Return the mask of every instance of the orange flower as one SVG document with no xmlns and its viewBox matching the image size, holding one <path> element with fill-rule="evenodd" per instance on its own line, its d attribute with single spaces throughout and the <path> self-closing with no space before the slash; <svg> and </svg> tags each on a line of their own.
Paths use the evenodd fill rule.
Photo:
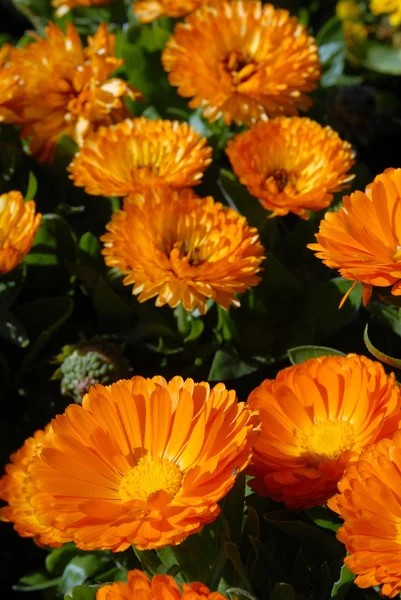
<svg viewBox="0 0 401 600">
<path fill-rule="evenodd" d="M 29 466 L 36 450 L 39 444 L 45 439 L 45 435 L 49 433 L 49 428 L 45 431 L 40 430 L 36 431 L 33 436 L 27 439 L 21 448 L 10 457 L 11 462 L 5 467 L 6 473 L 0 480 L 0 499 L 7 501 L 7 506 L 0 508 L 0 520 L 13 523 L 16 531 L 23 537 L 34 537 L 37 543 L 54 547 L 60 546 L 63 542 L 58 534 L 59 541 L 55 541 L 53 533 L 53 529 L 42 525 L 37 518 L 29 501 Z"/>
<path fill-rule="evenodd" d="M 401 522 L 401 432 L 397 431 L 392 439 L 385 439 L 365 449 L 356 463 L 351 465 L 346 471 L 338 486 L 340 493 L 329 501 L 329 507 L 341 515 L 345 522 L 337 533 L 338 539 L 345 544 L 349 555 L 345 559 L 345 563 L 352 572 L 358 575 L 354 582 L 361 588 L 381 585 L 381 593 L 392 598 L 401 592 L 401 574 L 400 570 L 401 552 L 400 530 Z"/>
<path fill-rule="evenodd" d="M 308 218 L 308 210 L 319 210 L 329 206 L 333 198 L 333 192 L 343 189 L 345 183 L 354 177 L 346 174 L 354 163 L 354 154 L 349 143 L 344 141 L 329 127 L 321 127 L 318 123 L 307 118 L 289 117 L 280 117 L 264 123 L 255 124 L 250 130 L 236 136 L 228 142 L 226 150 L 235 173 L 251 194 L 259 198 L 264 208 L 274 211 L 272 216 L 294 213 L 304 218 Z"/>
<path fill-rule="evenodd" d="M 160 189 L 133 196 L 125 201 L 124 208 L 113 214 L 111 222 L 107 225 L 108 233 L 101 238 L 105 246 L 103 252 L 107 266 L 117 268 L 126 275 L 123 284 L 134 286 L 132 292 L 138 295 L 140 303 L 156 296 L 156 306 L 168 305 L 173 308 L 181 303 L 188 312 L 198 308 L 203 315 L 206 311 L 208 297 L 227 309 L 232 305 L 238 307 L 240 304 L 234 293 L 242 293 L 259 282 L 258 273 L 264 250 L 260 243 L 256 228 L 250 227 L 245 218 L 232 209 L 224 207 L 210 198 L 197 198 L 192 190 L 173 191 L 168 189 Z"/>
<path fill-rule="evenodd" d="M 255 0 L 237 1 L 202 6 L 175 27 L 175 32 L 168 42 L 162 56 L 163 65 L 168 72 L 171 85 L 177 86 L 180 96 L 193 97 L 188 106 L 193 108 L 202 107 L 204 116 L 212 122 L 223 116 L 227 125 L 232 122 L 249 124 L 261 119 L 285 114 L 296 115 L 299 110 L 307 110 L 312 103 L 305 93 L 314 89 L 320 76 L 320 68 L 315 40 L 307 35 L 305 28 L 289 12 Z"/>
<path fill-rule="evenodd" d="M 8 193 L 0 195 L 0 273 L 6 273 L 15 268 L 29 251 L 31 249 L 35 235 L 41 222 L 42 216 L 39 212 L 35 215 L 36 206 L 34 201 L 28 201 L 24 203 L 24 199 L 19 191 L 12 191 Z"/>
<path fill-rule="evenodd" d="M 41 160 L 47 159 L 53 151 L 57 140 L 63 135 L 70 135 L 78 145 L 82 145 L 84 138 L 101 125 L 107 125 L 125 118 L 129 114 L 123 102 L 124 96 L 134 99 L 140 96 L 139 92 L 130 87 L 124 80 L 109 77 L 124 61 L 114 58 L 115 38 L 113 34 L 107 34 L 107 25 L 100 25 L 95 35 L 88 38 L 88 47 L 84 49 L 76 29 L 71 23 L 67 23 L 67 30 L 66 34 L 51 21 L 46 29 L 46 39 L 35 37 L 36 41 L 22 48 L 16 48 L 11 51 L 12 70 L 24 83 L 25 102 L 20 115 L 23 125 L 22 137 L 32 137 L 31 152 L 40 155 Z"/>
<path fill-rule="evenodd" d="M 370 301 L 373 286 L 393 286 L 391 292 L 395 296 L 401 295 L 401 206 L 400 202 L 401 188 L 401 169 L 389 169 L 375 178 L 372 184 L 366 187 L 365 193 L 357 191 L 343 198 L 343 206 L 339 212 L 328 212 L 320 224 L 319 233 L 315 235 L 318 243 L 308 244 L 309 248 L 316 251 L 316 256 L 323 260 L 324 264 L 332 268 L 338 268 L 341 276 L 354 282 L 343 302 L 359 280 L 363 284 L 363 301 L 365 305 Z"/>
<path fill-rule="evenodd" d="M 346 357 L 322 357 L 309 360 L 302 364 L 287 368 L 279 372 L 275 380 L 266 380 L 250 394 L 248 401 L 251 410 L 259 410 L 262 426 L 262 432 L 254 448 L 254 456 L 248 472 L 256 478 L 250 481 L 250 487 L 260 494 L 286 503 L 288 508 L 308 508 L 318 504 L 323 504 L 337 491 L 337 484 L 349 462 L 355 460 L 362 449 L 384 437 L 392 435 L 401 420 L 401 393 L 393 375 L 387 376 L 381 364 L 365 357 L 351 354 Z"/>
<path fill-rule="evenodd" d="M 4 44 L 0 49 L 0 123 L 5 123 L 16 124 L 20 121 L 17 112 L 22 99 L 22 87 L 19 83 L 19 78 L 12 73 L 9 68 L 9 56 L 11 48 L 8 44 Z"/>
<path fill-rule="evenodd" d="M 138 376 L 130 380 L 121 380 L 107 387 L 98 384 L 84 397 L 82 406 L 72 405 L 52 421 L 53 435 L 40 446 L 30 468 L 32 491 L 31 503 L 40 522 L 59 530 L 84 550 L 99 549 L 124 550 L 133 544 L 139 549 L 159 548 L 171 544 L 178 544 L 218 516 L 220 509 L 217 503 L 233 486 L 236 474 L 242 471 L 248 463 L 257 433 L 257 414 L 250 412 L 245 403 L 237 403 L 235 392 L 226 390 L 221 382 L 211 389 L 207 383 L 198 383 L 177 376 L 167 383 L 161 376 L 149 380 Z"/>
<path fill-rule="evenodd" d="M 136 0 L 134 3 L 134 12 L 141 23 L 148 23 L 163 16 L 176 17 L 181 17 L 186 15 L 193 11 L 208 0 Z"/>
<path fill-rule="evenodd" d="M 182 584 L 182 592 L 173 578 L 167 575 L 154 575 L 151 580 L 146 574 L 138 570 L 133 570 L 128 572 L 128 578 L 127 583 L 123 582 L 117 582 L 103 586 L 97 591 L 96 600 L 124 600 L 144 597 L 148 600 L 226 600 L 226 597 L 217 592 L 210 592 L 209 588 L 203 584 L 198 582 L 194 582 L 189 584 Z"/>
<path fill-rule="evenodd" d="M 66 14 L 72 9 L 79 7 L 93 7 L 103 5 L 111 2 L 111 0 L 52 0 L 51 4 L 56 10 L 56 16 L 60 18 Z"/>
<path fill-rule="evenodd" d="M 88 140 L 69 166 L 75 185 L 84 187 L 88 194 L 124 196 L 136 192 L 141 192 L 159 185 L 165 185 L 175 188 L 189 187 L 198 184 L 206 167 L 211 161 L 212 149 L 206 145 L 206 138 L 202 138 L 186 123 L 181 123 L 177 121 L 151 120 L 142 117 L 134 120 L 128 120 L 108 128 L 103 127 Z"/>
</svg>

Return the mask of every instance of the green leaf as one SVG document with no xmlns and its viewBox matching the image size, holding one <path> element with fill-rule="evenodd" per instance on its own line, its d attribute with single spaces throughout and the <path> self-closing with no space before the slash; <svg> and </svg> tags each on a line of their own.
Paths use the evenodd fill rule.
<svg viewBox="0 0 401 600">
<path fill-rule="evenodd" d="M 376 302 L 370 302 L 367 308 L 371 314 L 375 315 L 383 322 L 390 327 L 395 334 L 401 337 L 401 328 L 400 309 L 394 306 L 383 305 L 382 303 Z"/>
<path fill-rule="evenodd" d="M 246 363 L 246 362 L 224 350 L 218 350 L 215 355 L 208 375 L 208 380 L 215 381 L 222 381 L 236 379 L 240 377 L 251 373 L 257 370 L 258 367 Z"/>
<path fill-rule="evenodd" d="M 322 528 L 327 529 L 336 533 L 342 523 L 339 518 L 336 514 L 326 507 L 318 506 L 313 507 L 304 511 L 307 516 L 317 525 Z"/>
<path fill-rule="evenodd" d="M 401 369 L 401 360 L 390 356 L 382 352 L 374 346 L 370 340 L 368 333 L 368 325 L 367 323 L 364 332 L 364 341 L 367 348 L 372 355 L 377 359 L 389 365 L 398 369 Z"/>
<path fill-rule="evenodd" d="M 105 280 L 103 277 L 100 277 L 95 288 L 93 298 L 94 308 L 99 319 L 102 325 L 107 328 L 122 327 L 128 326 L 132 321 L 135 311 L 133 307 L 128 305 L 113 289 Z"/>
<path fill-rule="evenodd" d="M 284 583 L 277 583 L 272 591 L 270 596 L 270 600 L 295 600 L 295 593 L 291 585 Z"/>
<path fill-rule="evenodd" d="M 265 209 L 261 206 L 259 200 L 250 194 L 245 186 L 240 183 L 234 174 L 230 171 L 222 169 L 219 176 L 218 184 L 229 206 L 241 214 L 245 216 L 250 224 L 256 227 L 260 227 L 267 218 L 268 214 Z"/>
<path fill-rule="evenodd" d="M 11 306 L 18 296 L 23 286 L 26 274 L 26 267 L 21 263 L 18 267 L 7 273 L 0 275 L 0 305 L 7 308 Z"/>
<path fill-rule="evenodd" d="M 44 214 L 41 225 L 36 235 L 33 246 L 29 254 L 25 257 L 24 261 L 29 264 L 40 265 L 42 266 L 62 264 L 66 261 L 74 262 L 77 257 L 77 249 L 75 236 L 68 224 L 59 215 L 53 214 Z"/>
<path fill-rule="evenodd" d="M 53 297 L 36 300 L 21 305 L 16 309 L 16 313 L 26 327 L 31 339 L 35 339 L 23 363 L 25 365 L 32 361 L 40 352 L 51 338 L 69 318 L 73 312 L 74 304 L 71 298 L 64 296 L 59 297 Z"/>
<path fill-rule="evenodd" d="M 47 589 L 53 587 L 57 587 L 61 581 L 60 577 L 56 578 L 52 578 L 45 571 L 37 572 L 23 576 L 16 585 L 13 586 L 13 590 L 18 591 L 30 591 L 42 590 Z"/>
<path fill-rule="evenodd" d="M 101 246 L 99 241 L 97 237 L 90 232 L 86 232 L 86 233 L 82 235 L 79 241 L 79 250 L 84 254 L 93 259 L 97 262 L 101 259 Z"/>
<path fill-rule="evenodd" d="M 311 358 L 315 358 L 323 356 L 331 356 L 335 355 L 344 356 L 346 355 L 340 351 L 328 347 L 322 346 L 306 345 L 292 348 L 288 350 L 288 356 L 290 360 L 293 365 L 300 364 Z"/>
<path fill-rule="evenodd" d="M 349 588 L 354 580 L 356 576 L 349 570 L 345 564 L 341 568 L 340 576 L 339 580 L 334 583 L 331 595 L 332 599 L 342 600 L 345 596 Z"/>
<path fill-rule="evenodd" d="M 365 51 L 365 55 L 362 61 L 363 66 L 376 72 L 392 75 L 401 75 L 401 49 L 370 40 L 369 40 L 364 47 Z"/>
<path fill-rule="evenodd" d="M 98 552 L 96 553 L 87 553 L 82 556 L 75 556 L 67 565 L 64 570 L 62 577 L 62 581 L 59 587 L 61 592 L 65 594 L 70 592 L 71 589 L 84 583 L 86 580 L 91 578 L 102 572 L 106 566 L 113 564 L 112 558 L 108 555 Z"/>
<path fill-rule="evenodd" d="M 53 574 L 60 575 L 62 574 L 65 568 L 72 558 L 78 554 L 82 554 L 82 552 L 76 548 L 75 544 L 71 542 L 72 543 L 67 543 L 60 547 L 53 550 L 46 556 L 45 563 L 46 568 L 48 572 Z"/>
<path fill-rule="evenodd" d="M 23 324 L 11 313 L 5 309 L 0 309 L 0 336 L 21 348 L 26 348 L 29 344 L 29 339 Z"/>
<path fill-rule="evenodd" d="M 73 588 L 68 594 L 64 595 L 64 600 L 95 600 L 97 592 L 100 586 L 98 585 L 92 585 L 82 586 L 80 585 Z"/>
<path fill-rule="evenodd" d="M 239 544 L 241 535 L 244 508 L 245 488 L 245 473 L 243 472 L 238 475 L 235 481 L 234 485 L 227 495 L 225 496 L 221 502 L 221 509 L 230 531 L 230 540 L 236 544 Z M 233 475 L 235 472 L 234 468 Z"/>
<path fill-rule="evenodd" d="M 25 201 L 28 201 L 34 199 L 38 188 L 37 180 L 33 172 L 29 173 L 28 185 L 27 190 L 25 196 Z"/>
</svg>

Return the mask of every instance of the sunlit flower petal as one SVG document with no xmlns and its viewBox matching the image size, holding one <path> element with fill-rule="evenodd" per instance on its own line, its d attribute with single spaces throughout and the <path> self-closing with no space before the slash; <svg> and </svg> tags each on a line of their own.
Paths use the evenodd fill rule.
<svg viewBox="0 0 401 600">
<path fill-rule="evenodd" d="M 354 177 L 347 174 L 354 162 L 352 149 L 349 143 L 344 141 L 329 127 L 323 127 L 316 122 L 307 118 L 289 117 L 280 117 L 264 123 L 258 123 L 249 130 L 236 136 L 228 142 L 226 150 L 234 170 L 242 183 L 247 186 L 250 193 L 258 198 L 266 209 L 273 211 L 273 215 L 285 215 L 291 212 L 308 219 L 308 210 L 320 210 L 329 206 L 333 198 L 333 192 L 343 189 L 345 183 Z"/>
<path fill-rule="evenodd" d="M 133 285 L 133 293 L 139 295 L 140 302 L 156 297 L 156 305 L 175 307 L 181 303 L 188 312 L 198 308 L 203 315 L 206 311 L 208 297 L 228 310 L 230 305 L 240 306 L 235 294 L 242 293 L 260 281 L 258 275 L 264 250 L 260 243 L 257 230 L 248 225 L 245 218 L 233 210 L 215 202 L 212 197 L 199 199 L 192 190 L 172 191 L 165 188 L 132 196 L 125 201 L 123 210 L 115 212 L 107 227 L 108 233 L 101 238 L 105 246 L 103 253 L 108 266 L 117 268 L 126 275 L 124 285 Z"/>
<path fill-rule="evenodd" d="M 176 121 L 160 120 L 153 121 L 142 117 L 134 120 L 128 120 L 108 128 L 102 128 L 86 142 L 69 167 L 75 185 L 84 187 L 88 194 L 124 196 L 158 186 L 165 185 L 175 188 L 192 187 L 200 182 L 203 172 L 211 161 L 211 148 L 206 145 L 206 138 L 202 137 L 187 124 Z"/>
<path fill-rule="evenodd" d="M 316 44 L 313 38 L 308 36 L 304 26 L 286 11 L 255 0 L 220 2 L 202 6 L 187 17 L 184 23 L 177 24 L 173 35 L 168 42 L 162 56 L 163 64 L 168 73 L 171 85 L 177 86 L 180 96 L 192 98 L 188 106 L 193 108 L 202 107 L 204 116 L 213 122 L 222 116 L 228 125 L 232 122 L 249 124 L 268 117 L 284 115 L 296 115 L 299 110 L 307 110 L 312 102 L 305 93 L 314 89 L 320 76 L 320 69 Z"/>
<path fill-rule="evenodd" d="M 365 357 L 351 354 L 346 357 L 336 356 L 311 359 L 302 364 L 290 367 L 279 372 L 275 380 L 266 380 L 249 395 L 248 403 L 251 409 L 259 411 L 262 424 L 262 432 L 254 448 L 254 456 L 247 472 L 255 477 L 248 484 L 258 493 L 286 503 L 289 508 L 306 508 L 325 503 L 336 491 L 338 482 L 348 464 L 356 459 L 362 449 L 384 437 L 391 436 L 397 429 L 401 420 L 401 393 L 393 375 L 387 376 L 381 364 Z"/>
</svg>

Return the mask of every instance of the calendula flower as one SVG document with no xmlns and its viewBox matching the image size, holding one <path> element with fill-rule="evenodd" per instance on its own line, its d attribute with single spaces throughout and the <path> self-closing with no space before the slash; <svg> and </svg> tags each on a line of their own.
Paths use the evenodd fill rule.
<svg viewBox="0 0 401 600">
<path fill-rule="evenodd" d="M 168 72 L 171 85 L 178 87 L 178 92 L 181 96 L 193 98 L 188 105 L 193 108 L 202 107 L 204 116 L 212 122 L 222 116 L 227 125 L 233 122 L 250 124 L 258 120 L 281 115 L 296 115 L 299 110 L 307 110 L 312 103 L 305 93 L 314 89 L 320 76 L 320 68 L 315 40 L 307 34 L 305 27 L 286 11 L 255 0 L 245 1 L 235 0 L 231 2 L 222 2 L 202 6 L 175 27 L 174 33 L 167 43 L 162 56 L 163 65 Z"/>
<path fill-rule="evenodd" d="M 124 285 L 133 285 L 132 293 L 137 295 L 140 303 L 156 296 L 156 306 L 168 305 L 173 308 L 181 304 L 188 312 L 198 308 L 203 315 L 206 311 L 208 297 L 227 309 L 232 305 L 238 307 L 240 303 L 234 294 L 241 293 L 260 282 L 259 272 L 264 250 L 260 243 L 257 230 L 247 224 L 246 219 L 235 211 L 215 202 L 212 197 L 197 198 L 192 190 L 175 191 L 164 188 L 159 190 L 149 190 L 143 194 L 137 194 L 125 201 L 123 210 L 116 211 L 107 227 L 108 232 L 101 239 L 105 246 L 103 252 L 107 266 L 118 268 L 125 276 Z"/>
<path fill-rule="evenodd" d="M 362 17 L 363 13 L 360 5 L 357 0 L 340 0 L 336 6 L 336 13 L 338 18 L 342 21 L 357 21 Z"/>
<path fill-rule="evenodd" d="M 211 389 L 207 383 L 197 383 L 177 377 L 168 382 L 161 377 L 146 379 L 138 376 L 130 380 L 122 380 L 107 387 L 98 384 L 90 389 L 81 406 L 74 404 L 52 421 L 53 434 L 41 444 L 31 465 L 30 474 L 32 487 L 31 503 L 40 522 L 61 531 L 63 536 L 68 536 L 82 549 L 109 549 L 120 552 L 133 544 L 139 549 L 151 549 L 179 543 L 217 517 L 220 510 L 218 502 L 233 486 L 236 476 L 249 462 L 258 427 L 257 413 L 252 413 L 244 403 L 238 403 L 235 392 L 227 390 L 221 382 Z"/>
<path fill-rule="evenodd" d="M 18 124 L 19 122 L 18 112 L 22 99 L 23 92 L 18 77 L 11 72 L 9 66 L 9 55 L 12 47 L 5 43 L 0 49 L 0 123 Z"/>
<path fill-rule="evenodd" d="M 392 26 L 396 27 L 401 24 L 401 5 L 399 0 L 371 0 L 370 5 L 370 9 L 373 15 L 389 14 L 389 21 Z"/>
<path fill-rule="evenodd" d="M 363 301 L 365 305 L 370 301 L 373 286 L 383 287 L 392 286 L 391 293 L 396 296 L 401 295 L 401 232 L 399 226 L 401 211 L 399 200 L 401 192 L 401 169 L 389 169 L 375 178 L 372 184 L 366 187 L 365 192 L 357 191 L 343 198 L 343 206 L 339 212 L 328 212 L 320 224 L 319 232 L 316 236 L 317 242 L 307 246 L 316 252 L 316 256 L 322 260 L 324 264 L 332 268 L 337 268 L 343 277 L 354 282 L 349 291 L 344 298 L 343 302 L 359 280 L 363 284 Z"/>
<path fill-rule="evenodd" d="M 93 7 L 102 5 L 110 2 L 113 0 L 52 0 L 51 4 L 56 10 L 56 16 L 60 18 L 66 14 L 72 9 L 82 7 Z"/>
<path fill-rule="evenodd" d="M 165 575 L 154 575 L 151 580 L 144 572 L 137 570 L 128 571 L 127 582 L 117 582 L 103 586 L 97 591 L 96 600 L 125 600 L 144 596 L 149 600 L 226 600 L 226 597 L 217 592 L 210 592 L 209 588 L 203 584 L 198 582 L 194 582 L 189 584 L 182 584 L 182 592 L 172 576 Z"/>
<path fill-rule="evenodd" d="M 206 145 L 206 138 L 199 135 L 186 123 L 176 121 L 160 120 L 155 121 L 142 118 L 128 120 L 108 128 L 103 127 L 86 142 L 69 167 L 75 185 L 84 187 L 88 194 L 124 196 L 158 186 L 168 186 L 174 188 L 181 188 L 194 186 L 200 182 L 203 172 L 211 161 L 212 149 Z"/>
<path fill-rule="evenodd" d="M 24 203 L 24 199 L 19 191 L 11 191 L 11 192 L 0 195 L 0 273 L 6 273 L 15 268 L 29 251 L 31 249 L 35 235 L 43 217 L 40 213 L 35 214 L 36 206 L 33 200 Z"/>
<path fill-rule="evenodd" d="M 107 25 L 100 25 L 95 35 L 88 38 L 88 47 L 84 49 L 79 36 L 73 24 L 67 23 L 66 33 L 53 23 L 49 22 L 44 39 L 35 36 L 35 41 L 25 47 L 13 49 L 10 55 L 13 73 L 23 82 L 25 101 L 20 114 L 20 118 L 23 124 L 22 137 L 32 138 L 30 146 L 32 152 L 44 160 L 50 156 L 58 139 L 63 135 L 71 136 L 78 145 L 82 145 L 84 138 L 102 125 L 107 125 L 121 120 L 129 115 L 124 103 L 124 98 L 134 99 L 140 96 L 140 92 L 130 87 L 124 80 L 110 76 L 123 62 L 114 56 L 115 35 L 107 33 Z"/>
<path fill-rule="evenodd" d="M 329 206 L 333 198 L 333 192 L 343 189 L 345 183 L 354 177 L 347 174 L 354 162 L 354 154 L 350 144 L 344 141 L 329 126 L 323 127 L 316 122 L 307 118 L 291 117 L 280 117 L 269 121 L 256 124 L 249 130 L 236 136 L 228 142 L 226 150 L 235 173 L 251 194 L 259 198 L 264 208 L 273 211 L 272 216 L 294 213 L 304 218 L 308 218 L 308 210 L 320 210 Z"/>
<path fill-rule="evenodd" d="M 34 435 L 26 440 L 21 448 L 10 457 L 11 462 L 5 467 L 6 473 L 0 480 L 0 498 L 8 504 L 0 509 L 0 521 L 13 523 L 15 529 L 21 537 L 33 537 L 37 543 L 54 547 L 60 546 L 63 542 L 58 532 L 58 541 L 54 540 L 53 529 L 42 525 L 36 516 L 29 500 L 29 467 L 38 445 L 44 441 L 46 432 L 38 429 Z M 49 434 L 49 428 L 45 431 Z"/>
<path fill-rule="evenodd" d="M 255 445 L 253 460 L 247 472 L 254 477 L 249 484 L 257 493 L 284 502 L 289 509 L 307 508 L 324 503 L 337 491 L 337 484 L 348 464 L 356 459 L 363 448 L 381 439 L 392 435 L 401 421 L 401 393 L 393 375 L 387 376 L 381 364 L 365 357 L 351 354 L 346 357 L 337 356 L 315 358 L 280 371 L 275 380 L 266 380 L 250 394 L 248 401 L 251 410 L 259 410 L 263 430 Z"/>
<path fill-rule="evenodd" d="M 349 555 L 345 559 L 346 566 L 357 575 L 355 582 L 361 589 L 373 586 L 381 586 L 381 595 L 395 597 L 401 592 L 401 574 L 400 570 L 401 552 L 400 530 L 401 524 L 401 432 L 397 430 L 392 439 L 385 439 L 365 449 L 356 463 L 351 465 L 346 471 L 338 486 L 340 493 L 329 501 L 329 507 L 340 515 L 344 520 L 344 524 L 337 532 L 338 539 L 345 544 Z"/>
<path fill-rule="evenodd" d="M 206 2 L 208 0 L 136 0 L 134 3 L 134 12 L 141 23 L 148 23 L 163 16 L 175 17 L 182 17 L 192 12 Z"/>
</svg>

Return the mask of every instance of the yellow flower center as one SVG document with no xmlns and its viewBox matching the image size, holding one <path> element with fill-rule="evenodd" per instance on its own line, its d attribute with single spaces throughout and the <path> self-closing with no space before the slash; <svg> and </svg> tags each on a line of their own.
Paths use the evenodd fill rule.
<svg viewBox="0 0 401 600">
<path fill-rule="evenodd" d="M 146 456 L 139 460 L 136 466 L 126 473 L 121 482 L 120 487 L 120 496 L 123 502 L 128 502 L 134 500 L 140 500 L 148 503 L 150 509 L 159 509 L 169 504 L 180 489 L 182 485 L 183 475 L 178 466 L 168 460 Z"/>
<path fill-rule="evenodd" d="M 300 450 L 300 455 L 308 459 L 308 463 L 317 464 L 325 460 L 338 458 L 345 450 L 350 449 L 354 446 L 355 440 L 354 427 L 350 422 L 339 420 L 329 420 L 318 422 L 306 431 L 297 432 L 298 442 Z"/>
<path fill-rule="evenodd" d="M 239 51 L 233 50 L 222 63 L 225 71 L 230 74 L 232 78 L 232 82 L 234 86 L 239 85 L 251 77 L 255 71 L 256 66 L 250 57 L 246 56 Z"/>
</svg>

